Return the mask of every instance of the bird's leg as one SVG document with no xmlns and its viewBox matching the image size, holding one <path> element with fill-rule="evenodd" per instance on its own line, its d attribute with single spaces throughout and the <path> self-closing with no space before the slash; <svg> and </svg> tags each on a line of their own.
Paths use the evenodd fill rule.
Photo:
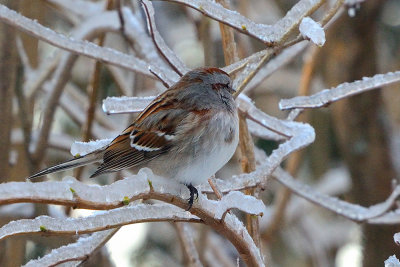
<svg viewBox="0 0 400 267">
<path fill-rule="evenodd" d="M 190 196 L 188 200 L 188 204 L 189 204 L 187 211 L 189 211 L 191 208 L 193 204 L 194 200 L 198 198 L 198 190 L 191 184 L 185 184 L 189 190 L 190 192 Z"/>
</svg>

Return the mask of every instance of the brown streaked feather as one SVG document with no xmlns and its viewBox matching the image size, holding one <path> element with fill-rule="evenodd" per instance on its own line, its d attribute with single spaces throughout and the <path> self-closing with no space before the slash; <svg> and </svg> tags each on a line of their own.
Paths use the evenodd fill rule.
<svg viewBox="0 0 400 267">
<path fill-rule="evenodd" d="M 148 145 L 153 146 L 158 145 L 159 150 L 151 151 L 140 150 L 131 146 L 131 141 L 130 134 L 127 133 L 119 136 L 106 148 L 103 159 L 103 163 L 99 167 L 90 177 L 94 177 L 103 173 L 115 172 L 124 169 L 131 168 L 144 163 L 161 155 L 162 154 L 167 152 L 170 147 L 167 140 L 163 136 L 159 136 L 155 133 L 150 132 L 141 136 L 146 139 L 146 135 L 152 135 L 152 139 L 148 139 L 150 143 L 144 143 L 144 145 Z"/>
</svg>

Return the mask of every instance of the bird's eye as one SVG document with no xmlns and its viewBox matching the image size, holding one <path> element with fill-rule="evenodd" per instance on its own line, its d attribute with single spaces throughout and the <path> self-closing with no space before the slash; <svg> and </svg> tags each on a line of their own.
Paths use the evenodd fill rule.
<svg viewBox="0 0 400 267">
<path fill-rule="evenodd" d="M 232 93 L 236 92 L 236 90 L 232 88 L 231 83 L 227 83 L 226 85 L 225 83 L 225 87 L 229 93 L 234 94 Z"/>
</svg>

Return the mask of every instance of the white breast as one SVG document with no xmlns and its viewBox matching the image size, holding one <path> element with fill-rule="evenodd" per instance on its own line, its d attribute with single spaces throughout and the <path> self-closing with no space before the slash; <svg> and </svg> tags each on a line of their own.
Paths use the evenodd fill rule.
<svg viewBox="0 0 400 267">
<path fill-rule="evenodd" d="M 233 155 L 238 145 L 239 133 L 238 121 L 237 114 L 233 115 L 224 112 L 219 115 L 220 117 L 217 116 L 214 121 L 210 123 L 210 128 L 212 133 L 209 133 L 205 153 L 199 153 L 199 156 L 194 159 L 191 163 L 180 169 L 180 170 L 175 177 L 181 183 L 197 185 L 204 182 L 227 163 Z M 232 127 L 234 131 L 232 141 L 227 143 L 226 138 Z"/>
</svg>

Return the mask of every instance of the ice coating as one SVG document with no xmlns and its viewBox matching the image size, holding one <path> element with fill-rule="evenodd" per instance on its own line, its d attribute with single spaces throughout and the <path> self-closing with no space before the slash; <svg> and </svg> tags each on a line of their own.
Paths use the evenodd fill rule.
<svg viewBox="0 0 400 267">
<path fill-rule="evenodd" d="M 334 212 L 352 220 L 361 222 L 367 220 L 371 223 L 376 220 L 378 220 L 380 216 L 390 209 L 394 202 L 400 194 L 400 186 L 397 186 L 393 192 L 387 200 L 381 203 L 368 207 L 368 208 L 346 202 L 334 197 L 319 193 L 309 186 L 293 179 L 290 175 L 278 167 L 274 173 L 273 177 L 279 182 L 290 188 L 295 193 L 306 199 Z"/>
<path fill-rule="evenodd" d="M 99 140 L 95 140 L 87 142 L 85 142 L 75 141 L 72 145 L 70 151 L 70 153 L 74 156 L 78 155 L 83 156 L 94 151 L 104 147 L 108 145 L 113 139 L 101 139 Z"/>
<path fill-rule="evenodd" d="M 309 96 L 299 96 L 289 99 L 282 99 L 279 103 L 279 108 L 282 110 L 297 108 L 316 108 L 321 107 L 344 98 L 364 92 L 370 90 L 393 83 L 400 81 L 400 70 L 395 72 L 389 72 L 385 74 L 378 74 L 371 77 L 365 77 L 361 80 L 356 81 L 349 83 L 343 83 L 333 88 L 329 89 L 325 89 L 313 95 Z"/>
<path fill-rule="evenodd" d="M 299 27 L 300 32 L 304 38 L 309 39 L 315 44 L 319 46 L 323 46 L 326 40 L 325 37 L 325 33 L 323 29 L 320 24 L 319 24 L 309 17 L 306 17 L 302 19 L 302 20 Z"/>
<path fill-rule="evenodd" d="M 309 14 L 314 9 L 320 6 L 324 2 L 321 0 L 303 0 L 299 1 L 288 11 L 284 17 L 272 25 L 259 24 L 243 16 L 237 12 L 225 8 L 221 5 L 213 1 L 200 0 L 196 1 L 184 0 L 171 0 L 174 2 L 181 3 L 193 8 L 201 12 L 205 15 L 231 26 L 238 30 L 262 41 L 269 44 L 273 44 L 281 40 L 286 34 L 292 30 L 292 28 L 299 24 L 301 19 Z"/>
<path fill-rule="evenodd" d="M 6 19 L 6 22 L 12 25 L 30 32 L 30 34 L 48 43 L 72 52 L 84 55 L 96 59 L 100 59 L 104 62 L 138 72 L 153 77 L 153 74 L 149 71 L 149 67 L 151 67 L 152 71 L 156 73 L 160 73 L 161 76 L 176 77 L 176 73 L 171 70 L 164 68 L 161 70 L 159 67 L 151 65 L 144 61 L 131 55 L 124 54 L 114 49 L 99 46 L 91 42 L 80 40 L 60 34 L 48 28 L 43 26 L 35 21 L 27 18 L 4 6 L 0 6 L 0 17 Z"/>
<path fill-rule="evenodd" d="M 48 254 L 40 258 L 30 261 L 23 267 L 48 266 L 53 266 L 59 263 L 64 262 L 70 262 L 74 259 L 84 258 L 85 256 L 89 255 L 96 249 L 109 239 L 116 230 L 114 229 L 98 232 L 97 232 L 87 237 L 80 237 L 77 242 L 66 245 L 53 250 Z M 82 261 L 76 261 L 77 265 Z"/>
<path fill-rule="evenodd" d="M 210 200 L 206 199 L 203 195 L 199 195 L 199 204 L 201 207 L 214 214 L 215 219 L 221 219 L 223 214 L 229 210 L 233 208 L 238 209 L 252 215 L 262 215 L 264 210 L 264 206 L 263 202 L 250 195 L 246 195 L 238 191 L 233 191 L 224 196 L 223 196 L 221 200 L 217 201 Z"/>
<path fill-rule="evenodd" d="M 14 203 L 23 202 L 21 201 L 26 200 L 38 198 L 42 198 L 44 200 L 72 200 L 73 196 L 71 192 L 67 183 L 60 182 L 56 181 L 49 181 L 47 182 L 34 183 L 28 182 L 14 182 L 4 183 L 0 184 L 0 204 L 8 204 L 10 199 L 13 199 Z"/>
<path fill-rule="evenodd" d="M 130 113 L 141 112 L 153 99 L 154 101 L 155 96 L 143 97 L 131 97 L 123 96 L 121 97 L 107 97 L 107 98 L 103 100 L 103 104 L 102 107 L 104 112 L 108 114 Z"/>
<path fill-rule="evenodd" d="M 147 17 L 148 21 L 149 32 L 153 37 L 159 48 L 163 53 L 169 62 L 182 74 L 184 74 L 190 70 L 177 56 L 167 45 L 164 40 L 161 36 L 156 27 L 156 24 L 154 18 L 155 14 L 153 6 L 151 2 L 147 0 L 142 0 L 142 4 L 146 12 Z"/>
<path fill-rule="evenodd" d="M 136 204 L 114 209 L 107 211 L 102 211 L 87 217 L 62 219 L 58 218 L 53 218 L 46 216 L 40 216 L 33 219 L 24 219 L 16 221 L 12 221 L 0 228 L 0 240 L 8 237 L 14 235 L 29 233 L 54 232 L 61 234 L 79 234 L 93 232 L 121 226 L 128 224 L 135 223 L 153 221 L 166 221 L 170 220 L 181 221 L 197 221 L 197 217 L 175 206 L 168 204 L 155 204 L 151 205 L 145 204 Z"/>
</svg>

